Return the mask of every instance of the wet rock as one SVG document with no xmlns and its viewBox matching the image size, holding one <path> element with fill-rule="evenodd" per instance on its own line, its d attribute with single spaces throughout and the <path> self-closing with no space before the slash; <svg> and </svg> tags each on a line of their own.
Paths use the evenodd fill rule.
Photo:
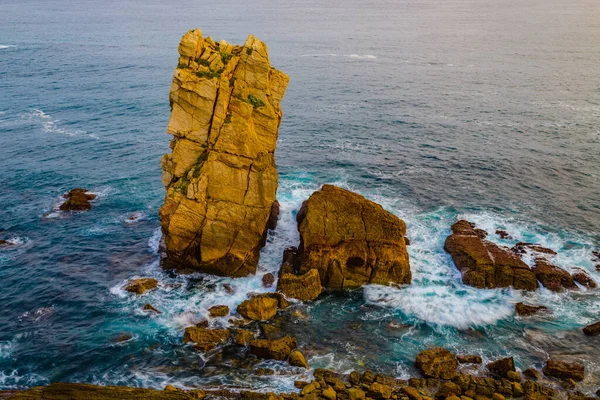
<svg viewBox="0 0 600 400">
<path fill-rule="evenodd" d="M 86 189 L 80 188 L 73 189 L 63 196 L 67 200 L 62 204 L 60 205 L 59 209 L 63 211 L 86 211 L 92 208 L 91 200 L 95 199 L 97 197 L 95 194 L 88 192 Z"/>
<path fill-rule="evenodd" d="M 303 354 L 303 353 L 298 350 L 293 350 L 290 354 L 288 362 L 291 366 L 300 367 L 307 369 L 309 369 L 309 366 Z"/>
<path fill-rule="evenodd" d="M 361 377 L 361 384 L 369 386 L 375 381 L 375 375 L 372 371 L 368 370 L 366 370 Z"/>
<path fill-rule="evenodd" d="M 530 379 L 534 380 L 538 380 L 540 378 L 540 374 L 536 369 L 532 368 L 529 368 L 523 371 L 523 375 Z"/>
<path fill-rule="evenodd" d="M 330 185 L 324 185 L 321 189 L 313 194 L 303 204 L 297 216 L 298 228 L 301 237 L 298 258 L 298 274 L 304 274 L 313 269 L 318 270 L 322 287 L 334 289 L 353 288 L 369 283 L 385 284 L 408 284 L 411 280 L 411 274 L 404 236 L 406 229 L 404 222 L 378 205 L 355 193 Z"/>
<path fill-rule="evenodd" d="M 600 261 L 600 251 L 593 251 L 591 252 L 592 254 L 592 261 Z"/>
<path fill-rule="evenodd" d="M 556 255 L 557 254 L 554 250 L 535 244 L 524 242 L 520 242 L 515 244 L 511 250 L 515 253 L 520 255 L 528 253 L 528 250 L 533 253 L 552 255 Z"/>
<path fill-rule="evenodd" d="M 169 384 L 165 386 L 164 391 L 171 392 L 177 391 L 179 390 L 175 387 Z"/>
<path fill-rule="evenodd" d="M 432 348 L 422 352 L 416 357 L 415 365 L 424 376 L 428 377 L 446 379 L 453 379 L 457 374 L 458 361 L 455 356 L 447 350 L 442 348 Z"/>
<path fill-rule="evenodd" d="M 592 289 L 597 288 L 597 284 L 586 271 L 580 268 L 575 268 L 574 267 L 572 276 L 575 282 L 576 282 L 589 289 Z"/>
<path fill-rule="evenodd" d="M 323 289 L 321 283 L 319 272 L 315 269 L 312 269 L 305 273 L 300 275 L 298 275 L 291 273 L 280 272 L 279 279 L 277 285 L 277 290 L 281 292 L 286 296 L 290 298 L 294 298 L 303 301 L 315 300 L 321 293 Z"/>
<path fill-rule="evenodd" d="M 600 321 L 593 324 L 587 326 L 583 328 L 583 331 L 585 335 L 590 336 L 600 336 Z"/>
<path fill-rule="evenodd" d="M 335 390 L 330 386 L 329 386 L 321 392 L 321 396 L 328 400 L 336 400 L 337 394 Z"/>
<path fill-rule="evenodd" d="M 249 345 L 251 353 L 255 355 L 259 358 L 280 360 L 284 361 L 288 359 L 292 351 L 297 348 L 297 343 L 296 339 L 290 336 L 286 336 L 276 340 L 271 340 L 259 339 L 250 341 Z"/>
<path fill-rule="evenodd" d="M 576 381 L 582 381 L 584 378 L 584 366 L 582 363 L 574 362 L 568 362 L 557 360 L 551 359 L 547 361 L 545 366 L 543 370 L 544 375 L 560 379 L 572 379 Z"/>
<path fill-rule="evenodd" d="M 310 383 L 306 381 L 302 381 L 296 380 L 298 381 L 294 381 L 294 386 L 299 389 L 302 389 Z"/>
<path fill-rule="evenodd" d="M 404 238 L 405 244 L 406 246 L 410 246 L 411 242 L 410 239 L 405 236 Z"/>
<path fill-rule="evenodd" d="M 509 233 L 504 230 L 500 229 L 497 229 L 495 232 L 496 236 L 497 235 L 502 239 L 512 239 L 512 237 Z"/>
<path fill-rule="evenodd" d="M 229 295 L 235 294 L 235 289 L 229 284 L 223 284 L 222 286 L 226 293 L 231 294 Z"/>
<path fill-rule="evenodd" d="M 9 241 L 0 239 L 0 248 L 5 247 L 13 247 L 14 245 L 15 244 Z"/>
<path fill-rule="evenodd" d="M 524 397 L 525 400 L 545 400 L 554 397 L 558 393 L 553 389 L 532 381 L 527 381 L 521 386 L 523 387 Z"/>
<path fill-rule="evenodd" d="M 352 385 L 356 386 L 360 385 L 361 378 L 361 374 L 360 373 L 356 371 L 352 371 L 349 375 L 349 381 Z"/>
<path fill-rule="evenodd" d="M 137 388 L 118 386 L 97 386 L 88 384 L 74 383 L 53 383 L 47 386 L 31 388 L 21 392 L 12 392 L 8 398 L 15 400 L 47 400 L 62 399 L 85 400 L 104 400 L 108 399 L 131 400 L 186 400 L 194 398 L 201 398 L 182 391 L 169 391 Z M 0 392 L 0 396 L 5 393 Z"/>
<path fill-rule="evenodd" d="M 357 388 L 353 387 L 346 390 L 349 400 L 365 400 L 366 396 L 365 392 L 359 388 Z"/>
<path fill-rule="evenodd" d="M 423 398 L 422 396 L 416 388 L 409 386 L 405 386 L 401 388 L 401 391 L 411 400 L 422 400 Z"/>
<path fill-rule="evenodd" d="M 158 284 L 157 280 L 153 278 L 141 278 L 137 279 L 130 280 L 123 290 L 140 295 L 150 290 L 157 288 Z"/>
<path fill-rule="evenodd" d="M 501 395 L 503 394 L 498 393 L 494 393 L 492 396 L 492 400 L 505 400 L 505 396 Z"/>
<path fill-rule="evenodd" d="M 540 313 L 547 313 L 551 311 L 548 307 L 542 306 L 538 306 L 528 305 L 520 302 L 515 305 L 515 311 L 517 315 L 522 316 L 529 316 Z"/>
<path fill-rule="evenodd" d="M 275 230 L 277 226 L 279 216 L 280 212 L 280 203 L 276 200 L 275 200 L 272 205 L 268 221 L 267 222 L 267 228 L 271 230 Z"/>
<path fill-rule="evenodd" d="M 535 290 L 538 286 L 534 273 L 530 269 L 519 257 L 507 248 L 502 248 L 491 242 L 482 239 L 475 229 L 473 224 L 462 219 L 452 226 L 453 233 L 446 239 L 444 247 L 446 251 L 450 253 L 457 268 L 461 272 L 463 283 L 478 288 L 495 288 L 512 286 L 517 289 L 526 290 Z"/>
<path fill-rule="evenodd" d="M 261 247 L 264 245 L 268 227 L 274 227 L 278 179 L 274 155 L 282 113 L 280 106 L 289 78 L 281 72 L 271 67 L 267 47 L 263 42 L 250 35 L 243 46 L 234 46 L 222 41 L 222 46 L 203 36 L 201 30 L 195 29 L 184 34 L 179 47 L 179 65 L 174 74 L 170 93 L 171 113 L 167 133 L 173 135 L 170 154 L 163 156 L 161 163 L 166 194 L 160 213 L 161 226 L 166 250 L 161 264 L 167 269 L 176 269 L 182 272 L 202 272 L 223 276 L 240 277 L 255 273 Z"/>
<path fill-rule="evenodd" d="M 476 364 L 480 364 L 482 363 L 482 359 L 480 356 L 476 355 L 457 355 L 456 357 L 458 362 L 462 364 L 467 363 Z"/>
<path fill-rule="evenodd" d="M 388 386 L 375 382 L 371 384 L 367 394 L 370 398 L 377 399 L 390 399 L 394 390 Z"/>
<path fill-rule="evenodd" d="M 500 359 L 490 363 L 486 366 L 488 370 L 494 374 L 499 376 L 503 378 L 507 378 L 507 373 L 511 371 L 514 372 L 516 371 L 513 357 L 506 358 Z"/>
<path fill-rule="evenodd" d="M 185 343 L 195 343 L 194 347 L 201 351 L 205 352 L 214 349 L 220 344 L 225 344 L 228 340 L 230 336 L 230 331 L 226 329 L 211 329 L 194 326 L 186 328 L 185 331 L 183 341 Z"/>
<path fill-rule="evenodd" d="M 519 373 L 515 371 L 508 371 L 506 375 L 507 380 L 511 381 L 512 382 L 519 382 L 521 381 L 521 377 Z"/>
<path fill-rule="evenodd" d="M 541 283 L 545 287 L 550 290 L 556 292 L 560 292 L 565 289 L 576 290 L 577 286 L 570 274 L 566 271 L 556 266 L 551 264 L 546 260 L 542 258 L 536 258 L 534 267 L 532 269 L 536 277 Z"/>
<path fill-rule="evenodd" d="M 600 264 L 596 264 L 598 265 L 594 265 L 596 266 L 594 267 L 596 271 L 600 272 Z"/>
<path fill-rule="evenodd" d="M 148 303 L 143 306 L 143 310 L 146 311 L 155 313 L 159 314 L 163 313 L 161 311 L 157 309 L 153 306 L 150 304 Z"/>
<path fill-rule="evenodd" d="M 267 376 L 274 375 L 275 371 L 273 369 L 269 368 L 257 368 L 254 372 L 255 375 L 260 376 Z"/>
<path fill-rule="evenodd" d="M 239 345 L 244 346 L 248 345 L 250 341 L 254 339 L 255 335 L 255 333 L 251 331 L 243 329 L 236 329 L 234 333 L 234 342 Z"/>
<path fill-rule="evenodd" d="M 237 311 L 239 314 L 248 319 L 253 320 L 262 321 L 271 319 L 276 315 L 278 307 L 278 300 L 274 298 L 266 296 L 256 296 L 244 301 L 238 306 Z"/>
<path fill-rule="evenodd" d="M 225 305 L 217 305 L 212 307 L 208 310 L 211 317 L 215 318 L 216 317 L 223 317 L 229 314 L 229 307 Z"/>
<path fill-rule="evenodd" d="M 440 388 L 437 392 L 435 396 L 437 398 L 444 398 L 455 395 L 453 396 L 461 395 L 462 391 L 461 387 L 458 385 L 452 382 L 445 382 Z"/>
<path fill-rule="evenodd" d="M 121 333 L 114 337 L 111 341 L 114 343 L 119 343 L 131 340 L 133 338 L 133 334 L 129 332 L 123 332 L 125 333 Z"/>
<path fill-rule="evenodd" d="M 273 274 L 272 273 L 268 273 L 262 276 L 262 283 L 265 288 L 269 288 L 272 287 L 274 282 L 275 282 L 275 278 Z"/>
<path fill-rule="evenodd" d="M 291 302 L 287 300 L 285 296 L 281 293 L 276 292 L 274 293 L 264 293 L 256 295 L 257 294 L 252 294 L 251 297 L 266 297 L 270 298 L 275 299 L 277 300 L 278 308 L 281 309 L 285 309 L 291 306 Z"/>
</svg>

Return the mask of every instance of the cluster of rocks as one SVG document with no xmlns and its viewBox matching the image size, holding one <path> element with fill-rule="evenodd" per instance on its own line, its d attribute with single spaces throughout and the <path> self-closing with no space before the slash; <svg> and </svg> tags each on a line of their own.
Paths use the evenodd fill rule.
<svg viewBox="0 0 600 400">
<path fill-rule="evenodd" d="M 452 233 L 445 241 L 445 249 L 451 256 L 456 266 L 461 272 L 463 283 L 478 288 L 492 288 L 513 287 L 517 289 L 532 291 L 538 288 L 539 284 L 548 289 L 555 292 L 578 289 L 577 283 L 590 289 L 598 287 L 596 283 L 584 269 L 574 268 L 573 274 L 551 263 L 549 257 L 558 254 L 553 250 L 535 244 L 522 242 L 518 243 L 511 248 L 500 246 L 486 239 L 488 233 L 484 230 L 476 228 L 474 223 L 464 220 L 460 220 L 451 227 Z M 520 257 L 524 254 L 531 254 L 535 256 L 533 268 L 529 267 Z"/>
<path fill-rule="evenodd" d="M 86 211 L 92 208 L 91 200 L 93 200 L 98 196 L 92 193 L 85 189 L 81 188 L 75 188 L 70 191 L 63 196 L 65 200 L 59 207 L 60 210 L 65 211 Z"/>
</svg>

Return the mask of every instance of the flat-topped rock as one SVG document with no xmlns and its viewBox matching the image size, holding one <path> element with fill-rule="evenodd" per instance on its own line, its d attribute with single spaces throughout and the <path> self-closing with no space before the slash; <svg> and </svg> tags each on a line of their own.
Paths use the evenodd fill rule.
<svg viewBox="0 0 600 400">
<path fill-rule="evenodd" d="M 216 43 L 209 37 L 203 37 L 200 29 L 193 29 L 185 34 L 179 47 L 179 64 L 175 71 L 170 93 L 171 115 L 167 130 L 173 137 L 170 153 L 162 157 L 163 182 L 167 190 L 164 203 L 160 211 L 161 226 L 164 238 L 163 267 L 184 272 L 203 272 L 223 276 L 240 277 L 255 273 L 260 251 L 265 242 L 267 230 L 276 226 L 278 207 L 275 199 L 278 183 L 274 155 L 282 113 L 280 105 L 289 77 L 270 66 L 267 45 L 250 34 L 243 46 L 234 46 L 223 41 Z"/>
</svg>

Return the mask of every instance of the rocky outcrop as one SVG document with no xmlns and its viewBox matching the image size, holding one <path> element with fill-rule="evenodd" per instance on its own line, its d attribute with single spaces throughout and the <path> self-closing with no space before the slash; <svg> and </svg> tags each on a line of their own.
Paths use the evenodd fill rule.
<svg viewBox="0 0 600 400">
<path fill-rule="evenodd" d="M 586 271 L 581 268 L 573 268 L 573 270 L 572 277 L 574 281 L 585 287 L 589 289 L 593 289 L 597 288 L 597 284 Z"/>
<path fill-rule="evenodd" d="M 451 256 L 457 268 L 461 272 L 463 283 L 478 288 L 495 288 L 512 286 L 516 289 L 527 290 L 536 290 L 538 285 L 535 275 L 529 267 L 514 253 L 509 249 L 501 247 L 489 241 L 482 239 L 482 234 L 476 229 L 474 224 L 464 220 L 460 220 L 452 226 L 452 234 L 446 239 L 444 247 Z"/>
<path fill-rule="evenodd" d="M 277 298 L 275 298 L 269 294 L 265 294 L 256 296 L 244 301 L 238 306 L 237 311 L 243 317 L 251 320 L 262 321 L 272 319 L 276 314 L 278 309 L 279 303 Z"/>
<path fill-rule="evenodd" d="M 486 368 L 492 373 L 499 376 L 499 377 L 506 378 L 509 372 L 514 372 L 516 371 L 513 357 L 509 357 L 494 361 L 488 364 L 487 364 Z"/>
<path fill-rule="evenodd" d="M 576 290 L 577 286 L 572 276 L 566 271 L 552 264 L 544 258 L 536 258 L 534 267 L 532 269 L 536 277 L 544 287 L 555 292 L 560 292 L 565 289 Z"/>
<path fill-rule="evenodd" d="M 303 204 L 297 216 L 298 228 L 300 235 L 300 245 L 298 250 L 297 273 L 303 275 L 314 269 L 319 272 L 322 287 L 336 289 L 358 287 L 367 283 L 385 284 L 407 284 L 411 282 L 411 274 L 408 255 L 404 238 L 406 227 L 403 221 L 376 204 L 355 193 L 330 185 L 323 185 L 322 189 L 312 194 Z"/>
<path fill-rule="evenodd" d="M 433 348 L 421 352 L 416 358 L 415 365 L 417 368 L 425 377 L 430 378 L 453 379 L 457 374 L 458 361 L 454 355 L 448 350 L 441 348 Z"/>
<path fill-rule="evenodd" d="M 457 355 L 456 357 L 458 362 L 462 364 L 481 364 L 483 360 L 480 356 L 476 355 L 464 354 L 466 355 Z"/>
<path fill-rule="evenodd" d="M 291 247 L 284 250 L 283 262 L 279 274 L 277 285 L 277 291 L 283 293 L 286 297 L 293 298 L 304 301 L 314 300 L 320 295 L 323 289 L 321 283 L 320 275 L 318 270 L 312 269 L 303 274 L 298 274 L 294 264 L 296 262 L 298 253 L 297 248 Z"/>
<path fill-rule="evenodd" d="M 137 400 L 141 399 L 154 400 L 171 400 L 198 399 L 195 393 L 179 391 L 168 391 L 117 386 L 97 386 L 88 384 L 74 383 L 53 383 L 44 387 L 37 387 L 20 392 L 0 392 L 0 399 L 25 400 L 62 400 L 66 399 L 81 400 L 105 400 L 109 399 L 130 400 Z"/>
<path fill-rule="evenodd" d="M 210 308 L 209 309 L 209 315 L 214 318 L 217 317 L 223 317 L 229 314 L 229 307 L 225 305 L 217 305 Z"/>
<path fill-rule="evenodd" d="M 231 335 L 229 329 L 211 329 L 194 326 L 186 328 L 183 341 L 185 343 L 194 343 L 194 347 L 201 351 L 205 352 L 214 349 L 219 345 L 227 342 Z"/>
<path fill-rule="evenodd" d="M 600 336 L 600 321 L 593 324 L 587 326 L 583 328 L 583 331 L 585 335 L 590 336 Z"/>
<path fill-rule="evenodd" d="M 163 267 L 184 272 L 204 272 L 224 276 L 239 277 L 255 273 L 260 249 L 264 245 L 267 229 L 274 226 L 278 205 L 275 200 L 278 178 L 274 157 L 278 130 L 282 115 L 280 103 L 288 82 L 287 75 L 271 67 L 266 45 L 250 34 L 243 46 L 234 46 L 223 41 L 216 43 L 209 37 L 204 38 L 200 29 L 192 29 L 184 35 L 179 46 L 179 63 L 174 75 L 170 93 L 171 115 L 167 132 L 172 135 L 171 152 L 162 158 L 163 182 L 167 191 L 160 213 L 161 225 L 164 238 Z"/>
<path fill-rule="evenodd" d="M 130 280 L 124 289 L 129 292 L 134 293 L 140 295 L 150 290 L 157 288 L 158 284 L 157 280 L 153 278 L 140 278 L 136 279 Z"/>
<path fill-rule="evenodd" d="M 528 305 L 521 302 L 515 305 L 515 311 L 517 315 L 522 316 L 529 316 L 540 313 L 548 313 L 551 311 L 548 307 L 542 306 L 538 306 Z"/>
<path fill-rule="evenodd" d="M 285 361 L 297 347 L 297 343 L 296 339 L 290 336 L 286 336 L 282 338 L 274 340 L 260 339 L 252 340 L 249 342 L 250 352 L 259 358 L 279 360 Z"/>
<path fill-rule="evenodd" d="M 98 195 L 88 192 L 86 189 L 80 188 L 73 189 L 63 196 L 67 200 L 59 206 L 59 210 L 66 211 L 86 211 L 92 208 L 91 200 L 95 199 Z"/>
<path fill-rule="evenodd" d="M 582 381 L 584 378 L 584 364 L 577 362 L 568 362 L 557 360 L 550 359 L 547 362 L 543 370 L 544 375 L 556 378 L 563 379 L 572 379 L 576 381 Z"/>
</svg>

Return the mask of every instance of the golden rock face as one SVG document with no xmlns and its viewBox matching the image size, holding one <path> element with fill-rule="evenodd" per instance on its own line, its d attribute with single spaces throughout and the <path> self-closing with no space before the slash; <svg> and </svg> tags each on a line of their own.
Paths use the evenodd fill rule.
<svg viewBox="0 0 600 400">
<path fill-rule="evenodd" d="M 299 249 L 299 274 L 305 274 L 315 268 L 319 273 L 323 287 L 333 289 L 353 288 L 370 283 L 386 285 L 391 284 L 409 284 L 412 278 L 407 250 L 404 237 L 406 228 L 404 221 L 385 210 L 379 205 L 355 193 L 330 185 L 323 185 L 322 189 L 312 194 L 304 203 L 297 216 L 301 245 Z"/>
<path fill-rule="evenodd" d="M 243 46 L 234 46 L 223 41 L 216 43 L 209 37 L 204 38 L 200 29 L 192 29 L 184 35 L 179 46 L 179 63 L 174 75 L 170 92 L 171 114 L 167 132 L 172 135 L 171 152 L 162 157 L 163 182 L 167 190 L 164 204 L 160 211 L 161 225 L 165 241 L 165 254 L 162 267 L 188 272 L 205 272 L 225 276 L 239 277 L 255 273 L 260 249 L 264 243 L 269 218 L 277 191 L 278 177 L 274 157 L 279 126 L 282 115 L 280 104 L 289 80 L 285 74 L 271 67 L 266 44 L 250 35 Z"/>
</svg>

